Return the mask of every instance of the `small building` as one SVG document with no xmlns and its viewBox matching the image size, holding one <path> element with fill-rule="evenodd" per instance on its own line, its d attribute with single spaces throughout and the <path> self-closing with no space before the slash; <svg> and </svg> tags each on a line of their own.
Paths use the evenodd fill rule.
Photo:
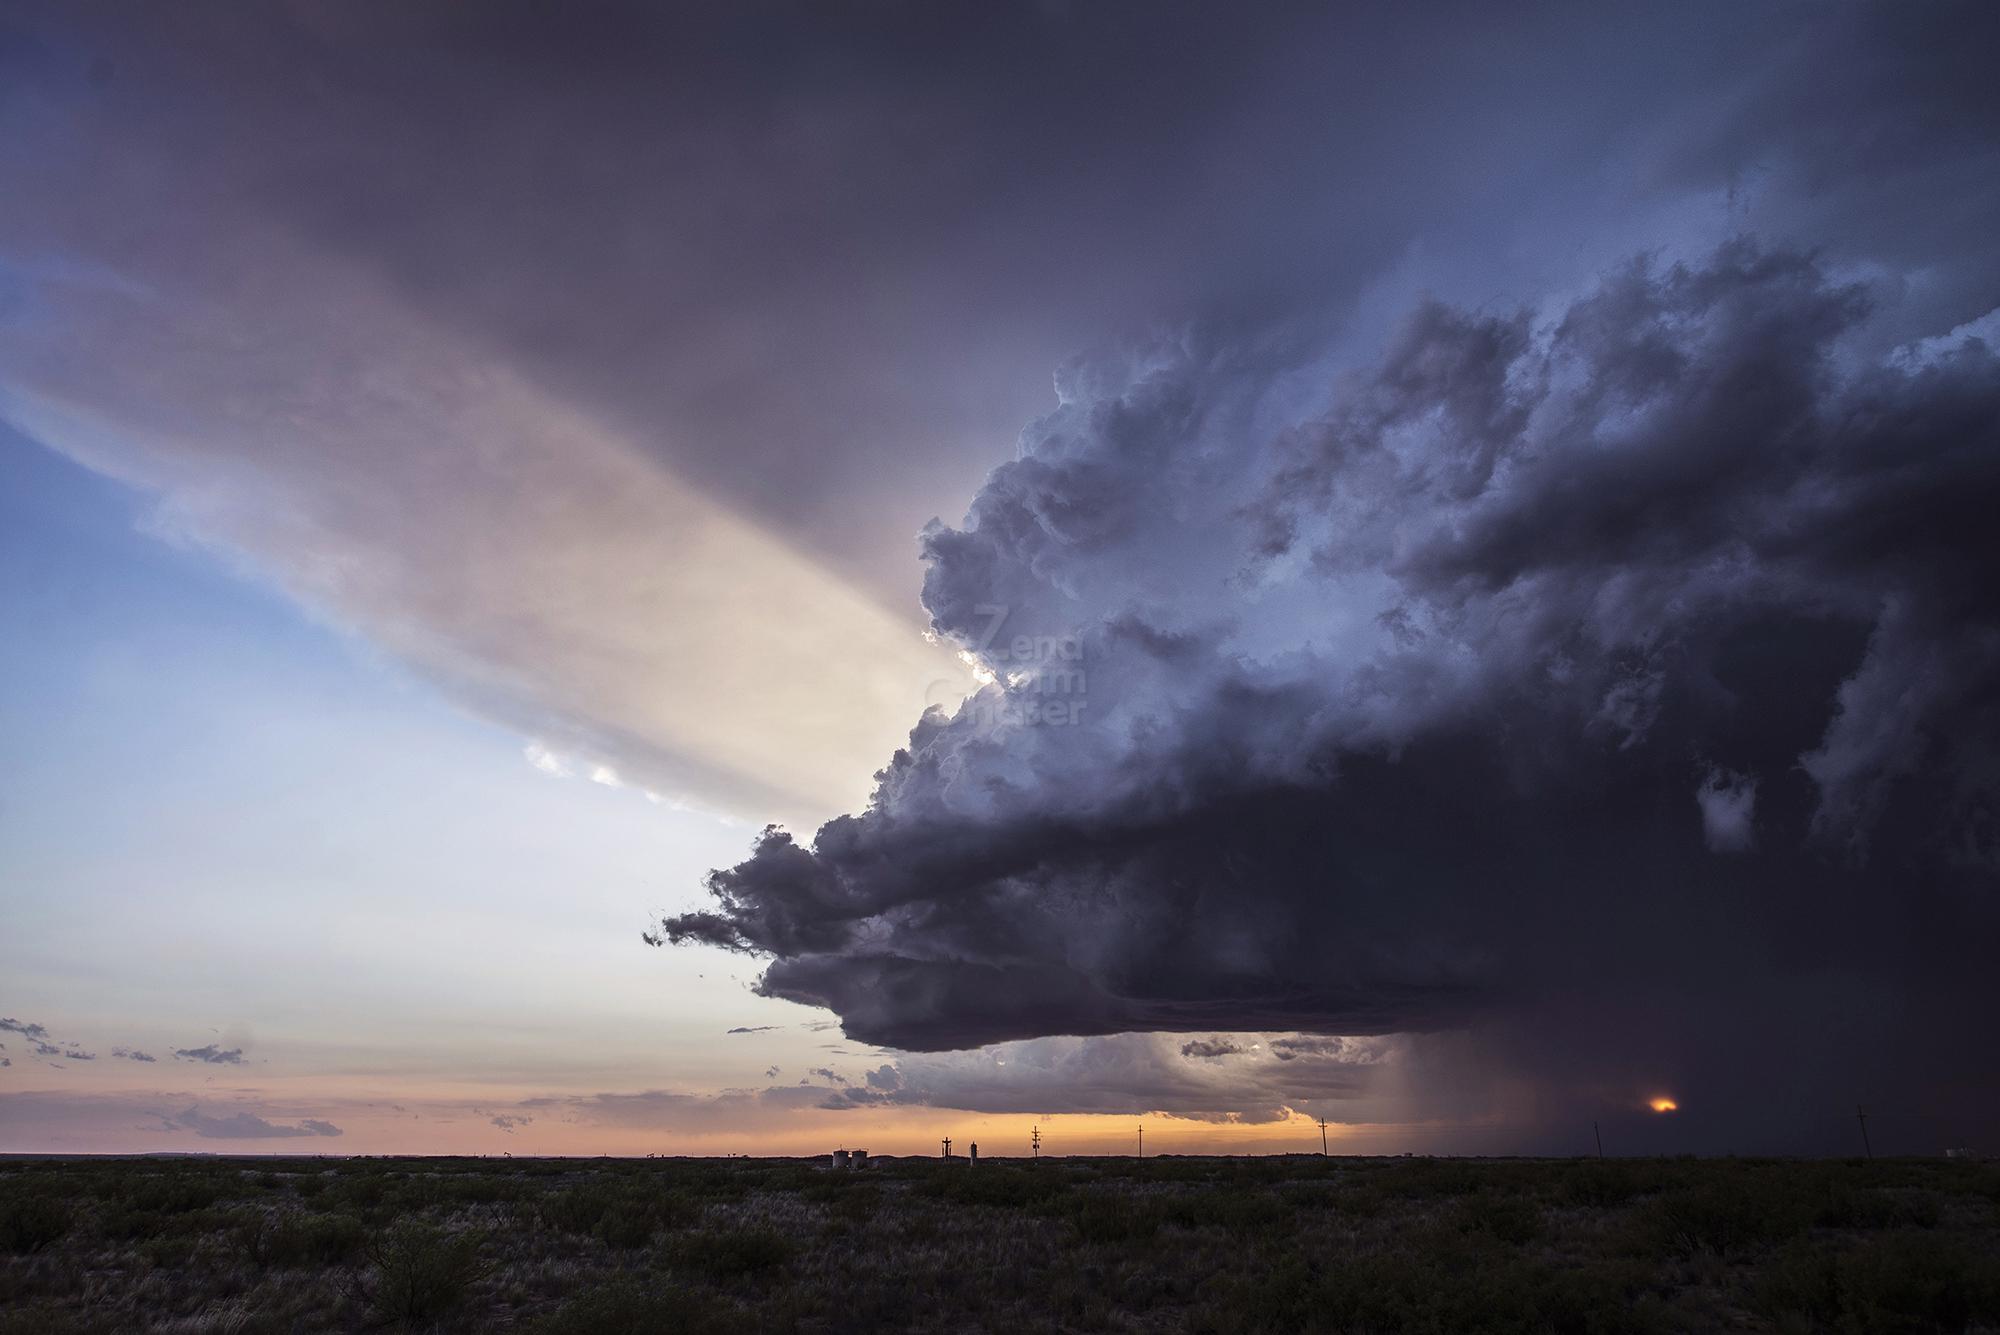
<svg viewBox="0 0 2000 1335">
<path fill-rule="evenodd" d="M 848 1152 L 848 1164 L 851 1169 L 859 1170 L 866 1169 L 870 1164 L 869 1152 L 865 1149 L 859 1149 Z"/>
<path fill-rule="evenodd" d="M 835 1170 L 849 1169 L 851 1162 L 850 1152 L 844 1149 L 837 1149 L 832 1154 L 830 1167 Z"/>
</svg>

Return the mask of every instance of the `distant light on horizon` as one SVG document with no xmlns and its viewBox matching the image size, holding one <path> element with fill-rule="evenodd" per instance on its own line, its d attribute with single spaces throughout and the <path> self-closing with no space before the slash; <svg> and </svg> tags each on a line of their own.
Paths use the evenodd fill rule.
<svg viewBox="0 0 2000 1335">
<path fill-rule="evenodd" d="M 1674 1099 L 1662 1096 L 1653 1098 L 1649 1103 L 1649 1107 L 1656 1113 L 1670 1113 L 1678 1110 L 1678 1104 Z"/>
</svg>

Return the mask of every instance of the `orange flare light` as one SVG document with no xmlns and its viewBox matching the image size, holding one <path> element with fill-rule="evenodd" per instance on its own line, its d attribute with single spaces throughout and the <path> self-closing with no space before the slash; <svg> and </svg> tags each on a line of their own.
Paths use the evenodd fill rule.
<svg viewBox="0 0 2000 1335">
<path fill-rule="evenodd" d="M 1649 1106 L 1655 1113 L 1665 1113 L 1677 1111 L 1678 1105 L 1673 1099 L 1665 1097 L 1656 1097 L 1650 1101 Z"/>
</svg>

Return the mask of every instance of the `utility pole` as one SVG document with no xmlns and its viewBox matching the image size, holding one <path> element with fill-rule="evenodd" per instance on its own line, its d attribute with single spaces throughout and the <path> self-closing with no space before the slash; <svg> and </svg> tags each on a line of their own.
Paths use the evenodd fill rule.
<svg viewBox="0 0 2000 1335">
<path fill-rule="evenodd" d="M 1040 1136 L 1038 1126 L 1031 1129 L 1031 1147 L 1034 1158 L 1038 1161 L 1039 1157 Z"/>
<path fill-rule="evenodd" d="M 1326 1119 L 1322 1115 L 1318 1120 L 1318 1125 L 1322 1135 L 1322 1157 L 1328 1157 L 1327 1138 L 1327 1130 L 1328 1124 Z"/>
<path fill-rule="evenodd" d="M 1138 1157 L 1143 1159 L 1143 1125 L 1138 1126 Z"/>
<path fill-rule="evenodd" d="M 1593 1133 L 1596 1141 L 1597 1155 L 1601 1160 L 1604 1156 L 1601 1137 L 1601 1130 L 1597 1121 L 1593 1121 Z"/>
<path fill-rule="evenodd" d="M 1863 1107 L 1857 1105 L 1857 1115 L 1864 1144 L 1864 1151 L 1867 1158 L 1872 1159 L 1872 1147 L 1869 1140 L 1867 1128 L 1867 1116 Z"/>
<path fill-rule="evenodd" d="M 947 1136 L 942 1139 L 942 1145 L 943 1157 L 947 1162 L 951 1156 L 951 1146 L 952 1142 L 951 1138 Z"/>
</svg>

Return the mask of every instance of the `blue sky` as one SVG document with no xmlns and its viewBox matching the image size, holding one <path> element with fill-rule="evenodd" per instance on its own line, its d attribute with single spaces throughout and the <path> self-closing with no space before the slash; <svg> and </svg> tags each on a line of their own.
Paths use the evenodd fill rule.
<svg viewBox="0 0 2000 1335">
<path fill-rule="evenodd" d="M 68 1062 L 60 1077 L 89 1085 L 117 1044 L 158 1053 L 224 1038 L 281 1080 L 319 1069 L 407 1084 L 414 1076 L 494 1083 L 506 1095 L 760 1077 L 769 1057 L 739 1061 L 714 1041 L 724 1028 L 795 1008 L 756 999 L 737 987 L 692 987 L 700 973 L 746 972 L 715 953 L 660 955 L 638 939 L 659 908 L 693 901 L 701 873 L 740 852 L 749 832 L 739 823 L 650 803 L 639 791 L 551 777 L 528 764 L 520 736 L 469 717 L 411 674 L 207 553 L 148 533 L 152 502 L 8 432 L 0 445 L 0 662 L 10 686 L 0 704 L 10 763 L 0 775 L 0 859 L 9 927 L 0 942 L 9 1011 L 100 1051 L 94 1068 Z"/>
</svg>

